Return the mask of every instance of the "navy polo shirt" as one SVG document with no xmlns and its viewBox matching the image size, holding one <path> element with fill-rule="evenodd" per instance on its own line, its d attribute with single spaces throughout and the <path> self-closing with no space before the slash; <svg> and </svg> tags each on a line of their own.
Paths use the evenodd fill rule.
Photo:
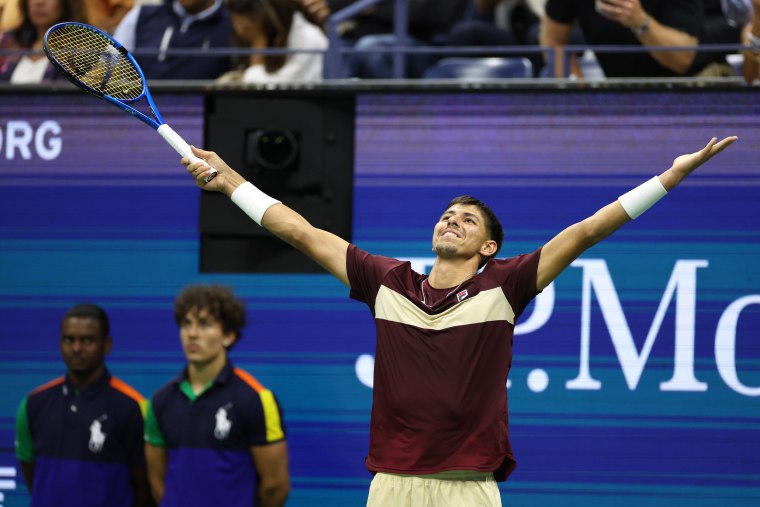
<svg viewBox="0 0 760 507">
<path fill-rule="evenodd" d="M 133 495 L 131 480 L 131 468 L 144 468 L 143 417 L 148 402 L 135 390 L 106 371 L 94 384 L 81 391 L 77 391 L 67 377 L 60 377 L 33 390 L 20 404 L 16 421 L 16 453 L 19 461 L 34 463 L 31 506 L 80 507 L 131 507 Z"/>
<path fill-rule="evenodd" d="M 285 440 L 285 435 L 280 406 L 273 393 L 260 384 L 253 376 L 227 362 L 217 377 L 198 396 L 193 392 L 185 371 L 154 394 L 147 413 L 145 439 L 149 444 L 167 449 L 168 459 L 162 507 L 205 507 L 216 505 L 250 507 L 257 503 L 256 473 L 251 452 L 252 447 L 265 445 Z"/>
</svg>

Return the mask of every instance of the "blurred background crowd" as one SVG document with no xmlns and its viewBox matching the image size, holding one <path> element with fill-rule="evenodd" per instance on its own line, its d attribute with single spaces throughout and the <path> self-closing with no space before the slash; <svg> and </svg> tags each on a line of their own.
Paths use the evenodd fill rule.
<svg viewBox="0 0 760 507">
<path fill-rule="evenodd" d="M 111 34 L 136 55 L 148 79 L 240 81 L 254 83 L 318 82 L 326 78 L 357 79 L 394 79 L 394 51 L 404 53 L 403 77 L 409 79 L 432 78 L 560 78 L 583 79 L 703 77 L 742 77 L 750 84 L 757 78 L 760 49 L 760 0 L 406 0 L 183 0 L 0 0 L 0 79 L 12 83 L 38 83 L 59 79 L 41 52 L 44 33 L 51 25 L 63 21 L 83 21 Z M 340 52 L 340 65 L 326 76 L 324 54 L 337 46 Z M 405 6 L 403 30 L 393 24 L 396 5 Z M 348 9 L 352 16 L 339 16 Z"/>
</svg>

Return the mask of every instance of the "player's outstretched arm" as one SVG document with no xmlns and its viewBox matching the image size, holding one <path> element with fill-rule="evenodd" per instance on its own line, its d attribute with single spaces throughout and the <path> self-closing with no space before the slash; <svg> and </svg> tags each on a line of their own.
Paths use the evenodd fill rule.
<svg viewBox="0 0 760 507">
<path fill-rule="evenodd" d="M 615 201 L 602 208 L 593 215 L 565 229 L 547 243 L 542 250 L 537 272 L 537 289 L 542 290 L 552 282 L 563 270 L 586 250 L 610 235 L 629 221 L 638 217 L 700 166 L 732 144 L 737 138 L 733 135 L 718 142 L 714 137 L 704 148 L 696 152 L 679 156 L 673 162 L 672 166 L 664 172 L 625 194 Z"/>
<path fill-rule="evenodd" d="M 186 157 L 181 160 L 198 185 L 205 190 L 223 192 L 257 223 L 271 232 L 276 236 L 307 255 L 349 287 L 346 265 L 346 257 L 348 242 L 332 233 L 314 227 L 303 217 L 295 211 L 259 190 L 226 164 L 216 153 L 192 147 L 193 153 L 204 162 L 192 162 Z M 203 180 L 210 174 L 209 166 L 214 167 L 218 172 L 217 176 L 207 183 Z"/>
</svg>

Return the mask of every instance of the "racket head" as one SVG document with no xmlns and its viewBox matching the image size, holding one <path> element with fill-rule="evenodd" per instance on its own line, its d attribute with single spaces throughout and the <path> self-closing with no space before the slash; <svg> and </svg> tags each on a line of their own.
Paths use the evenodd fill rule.
<svg viewBox="0 0 760 507">
<path fill-rule="evenodd" d="M 106 33 L 87 24 L 74 22 L 63 22 L 55 25 L 48 29 L 43 40 L 43 49 L 47 57 L 58 70 L 71 82 L 82 89 L 100 98 L 109 97 L 123 103 L 134 102 L 145 96 L 147 88 L 143 73 L 133 56 L 117 41 Z"/>
</svg>

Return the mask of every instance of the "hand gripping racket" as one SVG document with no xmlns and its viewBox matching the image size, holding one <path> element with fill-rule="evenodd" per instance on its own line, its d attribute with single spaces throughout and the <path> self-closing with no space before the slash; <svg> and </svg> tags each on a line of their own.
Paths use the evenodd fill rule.
<svg viewBox="0 0 760 507">
<path fill-rule="evenodd" d="M 117 41 L 102 31 L 86 24 L 74 22 L 66 22 L 53 25 L 44 35 L 43 48 L 46 55 L 56 68 L 64 74 L 66 78 L 81 89 L 122 109 L 153 128 L 181 155 L 189 158 L 194 162 L 201 161 L 192 154 L 190 146 L 164 122 L 147 87 L 143 73 L 134 57 Z M 146 99 L 152 117 L 134 108 L 141 99 Z M 212 168 L 210 174 L 205 178 L 205 182 L 211 181 L 218 172 Z"/>
</svg>

